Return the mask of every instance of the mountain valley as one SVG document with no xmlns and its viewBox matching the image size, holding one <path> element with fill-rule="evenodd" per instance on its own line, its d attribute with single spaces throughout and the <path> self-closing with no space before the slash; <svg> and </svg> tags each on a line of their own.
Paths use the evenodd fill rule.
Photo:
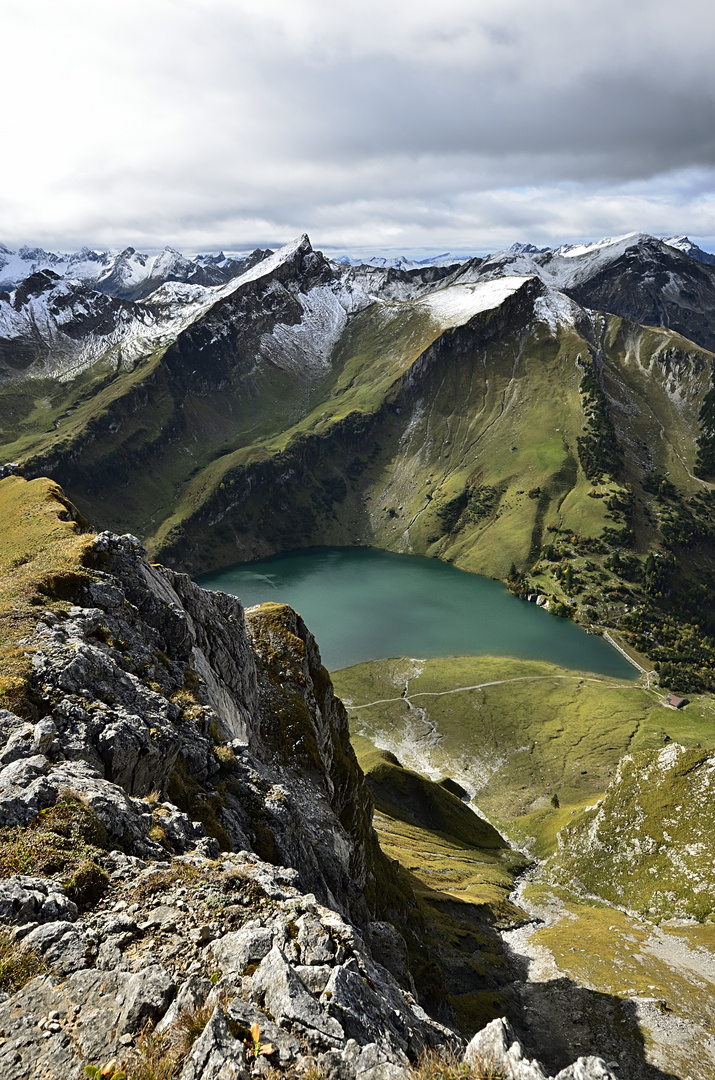
<svg viewBox="0 0 715 1080">
<path fill-rule="evenodd" d="M 330 261 L 303 236 L 281 249 L 227 257 L 78 252 L 74 257 L 0 247 L 0 639 L 4 657 L 0 678 L 0 910 L 9 949 L 27 941 L 39 967 L 29 987 L 3 982 L 0 1057 L 9 1078 L 27 1075 L 28 1062 L 68 1078 L 114 1057 L 134 1067 L 150 1050 L 140 1026 L 155 1022 L 168 1055 L 181 1013 L 204 1009 L 199 1040 L 175 1059 L 182 1080 L 266 1074 L 267 1058 L 246 1053 L 251 1022 L 275 1045 L 282 1071 L 315 1069 L 329 1080 L 400 1080 L 427 1048 L 453 1046 L 506 1015 L 540 1072 L 503 1071 L 508 1080 L 562 1079 L 707 1080 L 715 1071 L 712 843 L 715 697 L 715 259 L 686 240 L 633 234 L 595 244 L 540 250 L 525 244 L 482 259 Z M 517 595 L 611 640 L 640 672 L 632 683 L 511 657 L 375 660 L 328 676 L 308 627 L 285 605 L 243 608 L 226 594 L 204 592 L 186 576 L 314 546 L 360 546 L 429 556 L 504 582 Z M 115 1000 L 94 1043 L 63 1020 L 48 1040 L 36 1024 L 24 1042 L 17 1018 L 37 993 L 45 1016 L 78 1014 L 100 971 Z M 155 983 L 136 989 L 147 962 Z M 667 692 L 690 699 L 677 709 Z"/>
</svg>

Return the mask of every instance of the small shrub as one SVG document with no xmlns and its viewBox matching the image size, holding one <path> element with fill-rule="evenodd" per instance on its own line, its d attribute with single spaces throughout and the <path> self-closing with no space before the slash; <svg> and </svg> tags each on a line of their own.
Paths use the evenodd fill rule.
<svg viewBox="0 0 715 1080">
<path fill-rule="evenodd" d="M 102 897 L 109 887 L 110 880 L 108 874 L 95 863 L 89 860 L 84 860 L 71 877 L 63 883 L 66 894 L 82 911 L 94 906 Z"/>
<path fill-rule="evenodd" d="M 413 1080 L 508 1080 L 508 1074 L 494 1059 L 486 1056 L 471 1065 L 462 1060 L 454 1053 L 426 1051 L 411 1071 Z"/>
<path fill-rule="evenodd" d="M 116 1059 L 112 1059 L 103 1066 L 86 1065 L 84 1072 L 93 1080 L 126 1080 L 127 1075 L 122 1064 L 118 1064 Z"/>
<path fill-rule="evenodd" d="M 219 762 L 220 768 L 220 776 L 225 777 L 229 776 L 235 772 L 237 760 L 234 752 L 228 745 L 219 745 L 215 747 L 214 752 Z"/>
<path fill-rule="evenodd" d="M 172 1041 L 168 1033 L 157 1035 L 149 1023 L 140 1035 L 137 1046 L 127 1062 L 127 1074 L 130 1080 L 175 1080 L 180 1071 L 183 1055 L 177 1045 L 172 1045 Z"/>
<path fill-rule="evenodd" d="M 183 1052 L 188 1054 L 195 1041 L 200 1037 L 212 1015 L 214 1006 L 210 1005 L 202 1005 L 181 1013 L 176 1023 L 177 1030 L 180 1034 Z"/>
<path fill-rule="evenodd" d="M 254 1022 L 250 1027 L 250 1038 L 246 1040 L 245 1044 L 248 1050 L 249 1057 L 257 1058 L 261 1056 L 270 1056 L 276 1051 L 271 1043 L 261 1043 L 261 1030 L 259 1024 Z"/>
<path fill-rule="evenodd" d="M 163 847 L 168 851 L 172 851 L 172 846 L 165 830 L 160 824 L 155 823 L 149 831 L 148 835 L 148 839 L 155 843 L 156 843 Z"/>
</svg>

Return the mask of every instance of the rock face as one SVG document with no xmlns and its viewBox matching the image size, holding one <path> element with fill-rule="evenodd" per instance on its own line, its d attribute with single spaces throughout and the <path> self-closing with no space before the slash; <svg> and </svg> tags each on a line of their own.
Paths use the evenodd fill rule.
<svg viewBox="0 0 715 1080">
<path fill-rule="evenodd" d="M 507 1021 L 500 1018 L 491 1022 L 470 1041 L 463 1059 L 478 1075 L 499 1077 L 503 1080 L 615 1080 L 615 1075 L 600 1057 L 579 1057 L 575 1063 L 560 1071 L 555 1078 L 548 1078 L 540 1062 L 526 1058 L 522 1046 Z"/>
<path fill-rule="evenodd" d="M 185 1077 L 246 1075 L 247 1032 L 255 1022 L 283 1064 L 326 1053 L 331 1067 L 348 1076 L 384 1065 L 403 1066 L 429 1046 L 456 1039 L 450 1030 L 432 1020 L 370 952 L 376 876 L 383 860 L 371 826 L 372 803 L 349 742 L 345 710 L 336 698 L 313 638 L 295 611 L 270 604 L 245 613 L 236 599 L 202 590 L 184 576 L 148 563 L 135 538 L 100 534 L 89 549 L 87 574 L 63 583 L 64 602 L 42 614 L 32 645 L 34 722 L 0 713 L 0 823 L 8 837 L 30 836 L 57 806 L 84 806 L 97 823 L 94 840 L 102 901 L 72 900 L 56 877 L 13 876 L 0 883 L 0 919 L 10 930 L 12 948 L 32 951 L 46 970 L 0 1005 L 0 1070 L 7 1079 L 31 1074 L 82 1077 L 85 1063 L 102 1064 L 114 1056 L 130 1054 L 144 1025 L 166 1019 L 165 1030 L 173 1031 L 184 1013 L 208 1008 L 204 1031 L 183 1064 Z M 383 923 L 375 927 L 376 941 L 385 937 Z"/>
<path fill-rule="evenodd" d="M 312 636 L 295 612 L 276 604 L 244 612 L 238 601 L 224 594 L 205 592 L 184 576 L 147 563 L 137 540 L 102 534 L 94 541 L 87 580 L 78 586 L 80 603 L 68 607 L 61 618 L 47 610 L 38 626 L 33 656 L 34 682 L 43 719 L 32 725 L 6 712 L 0 718 L 6 740 L 0 759 L 0 821 L 9 826 L 29 823 L 66 788 L 80 793 L 104 825 L 111 841 L 130 846 L 136 856 L 153 857 L 199 849 L 212 856 L 222 848 L 248 848 L 298 870 L 305 887 L 364 925 L 370 920 L 366 897 L 378 850 L 371 829 L 371 802 L 349 742 L 346 712 L 336 698 Z"/>
<path fill-rule="evenodd" d="M 455 1054 L 462 1044 L 454 1029 L 430 1017 L 417 999 L 404 938 L 381 918 L 394 874 L 372 831 L 372 803 L 349 741 L 345 709 L 336 697 L 314 640 L 295 611 L 274 603 L 246 611 L 234 597 L 204 591 L 183 575 L 148 563 L 136 538 L 102 533 L 84 548 L 83 571 L 57 573 L 33 635 L 26 642 L 34 666 L 27 718 L 0 711 L 0 1075 L 6 1080 L 36 1076 L 80 1080 L 88 1064 L 112 1076 L 111 1062 L 136 1077 L 159 1059 L 180 1080 L 218 1080 L 315 1067 L 337 1080 L 400 1080 L 425 1051 Z M 610 1074 L 577 1065 L 561 1079 L 610 1080 Z M 505 1061 L 523 1064 L 507 1027 L 502 1026 Z M 541 1080 L 544 1071 L 503 1075 Z M 36 863 L 37 874 L 12 872 Z"/>
</svg>

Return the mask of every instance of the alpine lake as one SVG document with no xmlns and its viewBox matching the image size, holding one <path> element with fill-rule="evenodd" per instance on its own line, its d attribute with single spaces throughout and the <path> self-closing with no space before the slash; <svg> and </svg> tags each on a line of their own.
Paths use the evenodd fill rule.
<svg viewBox="0 0 715 1080">
<path fill-rule="evenodd" d="M 600 636 L 588 634 L 568 619 L 554 617 L 536 605 L 515 598 L 501 583 L 460 570 L 439 560 L 369 548 L 308 548 L 245 564 L 240 564 L 197 578 L 200 586 L 237 596 L 246 608 L 264 602 L 286 603 L 298 611 L 317 640 L 324 664 L 331 672 L 368 661 L 398 657 L 427 658 L 454 656 L 484 655 L 548 661 L 562 667 L 624 679 L 636 679 L 639 672 Z"/>
</svg>

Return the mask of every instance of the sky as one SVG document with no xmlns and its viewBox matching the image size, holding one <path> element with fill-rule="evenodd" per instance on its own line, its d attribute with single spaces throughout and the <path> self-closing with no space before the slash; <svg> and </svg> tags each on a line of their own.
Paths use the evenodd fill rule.
<svg viewBox="0 0 715 1080">
<path fill-rule="evenodd" d="M 518 240 L 546 247 L 639 231 L 662 235 L 684 234 L 715 251 L 715 7 L 707 0 L 363 0 L 2 0 L 1 29 L 0 242 L 70 251 L 82 246 L 153 251 L 169 245 L 187 253 L 274 247 L 308 231 L 314 246 L 332 253 L 482 253 L 503 249 Z"/>
</svg>

